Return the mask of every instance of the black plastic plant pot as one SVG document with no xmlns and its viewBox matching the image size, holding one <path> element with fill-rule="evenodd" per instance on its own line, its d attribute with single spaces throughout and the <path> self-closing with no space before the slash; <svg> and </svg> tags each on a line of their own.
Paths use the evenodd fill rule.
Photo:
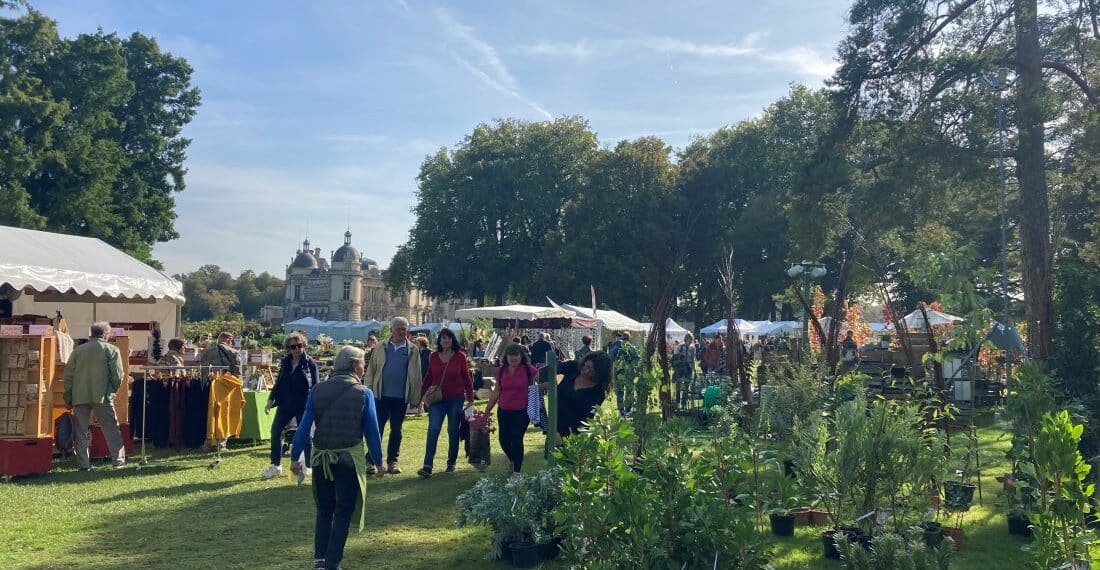
<svg viewBox="0 0 1100 570">
<path fill-rule="evenodd" d="M 538 545 L 532 543 L 524 542 L 522 543 L 513 543 L 510 545 L 512 566 L 519 568 L 534 568 L 540 563 Z"/>
<path fill-rule="evenodd" d="M 560 547 L 562 540 L 559 538 L 555 538 L 549 542 L 538 545 L 538 550 L 539 558 L 544 561 L 550 561 L 556 559 L 560 553 Z"/>
<path fill-rule="evenodd" d="M 1021 514 L 1012 513 L 1007 515 L 1008 531 L 1012 535 L 1031 537 L 1033 533 L 1029 518 Z"/>
<path fill-rule="evenodd" d="M 841 555 L 836 543 L 837 538 L 843 536 L 842 531 L 832 530 L 821 532 L 821 537 L 824 555 L 826 559 L 840 560 Z"/>
<path fill-rule="evenodd" d="M 790 514 L 773 514 L 769 514 L 772 533 L 778 536 L 790 537 L 794 535 L 795 521 L 794 515 Z"/>
<path fill-rule="evenodd" d="M 968 509 L 972 503 L 976 485 L 956 482 L 944 482 L 944 503 L 949 509 L 962 510 Z"/>
<path fill-rule="evenodd" d="M 921 525 L 923 533 L 923 539 L 926 546 L 931 547 L 938 547 L 943 541 L 942 527 L 940 523 L 936 522 L 925 522 Z"/>
</svg>

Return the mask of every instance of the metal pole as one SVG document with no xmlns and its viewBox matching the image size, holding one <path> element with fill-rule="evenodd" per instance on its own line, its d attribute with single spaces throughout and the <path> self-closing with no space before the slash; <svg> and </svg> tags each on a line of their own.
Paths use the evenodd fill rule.
<svg viewBox="0 0 1100 570">
<path fill-rule="evenodd" d="M 557 358 L 553 351 L 549 351 L 545 357 L 545 361 L 548 379 L 547 385 L 548 417 L 545 423 L 547 427 L 545 450 L 545 457 L 551 466 L 554 464 L 553 451 L 556 445 L 557 427 L 557 413 L 558 403 L 557 382 L 556 378 L 557 374 Z"/>
<path fill-rule="evenodd" d="M 811 294 L 809 269 L 804 267 L 803 276 L 803 295 L 806 304 L 803 307 L 803 323 L 802 338 L 801 342 L 802 346 L 802 351 L 806 358 L 808 364 L 811 353 L 809 343 L 809 311 L 808 307 L 811 306 L 812 301 L 810 297 Z"/>
</svg>

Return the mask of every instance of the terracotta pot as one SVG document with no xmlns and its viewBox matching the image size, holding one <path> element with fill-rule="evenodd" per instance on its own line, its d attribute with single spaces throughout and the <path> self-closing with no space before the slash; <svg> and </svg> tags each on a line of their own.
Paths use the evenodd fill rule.
<svg viewBox="0 0 1100 570">
<path fill-rule="evenodd" d="M 820 509 L 810 508 L 810 525 L 822 525 L 830 523 L 828 512 Z"/>
<path fill-rule="evenodd" d="M 794 522 L 796 526 L 805 526 L 810 524 L 812 519 L 810 508 L 802 507 L 804 508 L 796 508 L 791 510 L 790 513 L 794 518 Z"/>
<path fill-rule="evenodd" d="M 963 529 L 955 527 L 942 527 L 942 529 L 944 536 L 950 537 L 954 542 L 956 550 L 962 548 L 964 534 Z"/>
<path fill-rule="evenodd" d="M 929 492 L 927 496 L 928 502 L 930 507 L 934 509 L 939 509 L 941 502 L 941 498 L 939 492 Z"/>
</svg>

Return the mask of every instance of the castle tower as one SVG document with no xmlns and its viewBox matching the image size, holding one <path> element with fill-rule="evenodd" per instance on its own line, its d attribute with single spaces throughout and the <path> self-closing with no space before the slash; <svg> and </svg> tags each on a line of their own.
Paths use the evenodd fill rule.
<svg viewBox="0 0 1100 570">
<path fill-rule="evenodd" d="M 356 321 L 361 320 L 362 304 L 362 276 L 360 263 L 361 259 L 360 253 L 351 243 L 352 235 L 349 228 L 344 235 L 345 239 L 344 244 L 333 253 L 331 262 L 330 279 L 330 286 L 331 290 L 329 314 L 331 320 L 341 320 Z"/>
</svg>

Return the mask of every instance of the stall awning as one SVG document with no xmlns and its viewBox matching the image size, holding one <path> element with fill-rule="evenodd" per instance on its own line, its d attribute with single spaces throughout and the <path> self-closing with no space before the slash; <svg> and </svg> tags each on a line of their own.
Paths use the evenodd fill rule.
<svg viewBox="0 0 1100 570">
<path fill-rule="evenodd" d="M 573 312 L 558 308 L 521 305 L 505 305 L 507 306 L 479 307 L 458 310 L 455 314 L 457 319 L 466 320 L 477 318 L 512 320 L 527 320 L 558 319 L 563 318 L 570 319 L 574 316 Z"/>
<path fill-rule="evenodd" d="M 30 288 L 41 293 L 52 290 L 60 292 L 90 293 L 97 296 L 132 298 L 168 298 L 182 304 L 184 300 L 182 283 L 98 239 L 0 226 L 0 281 L 16 289 Z"/>
</svg>

